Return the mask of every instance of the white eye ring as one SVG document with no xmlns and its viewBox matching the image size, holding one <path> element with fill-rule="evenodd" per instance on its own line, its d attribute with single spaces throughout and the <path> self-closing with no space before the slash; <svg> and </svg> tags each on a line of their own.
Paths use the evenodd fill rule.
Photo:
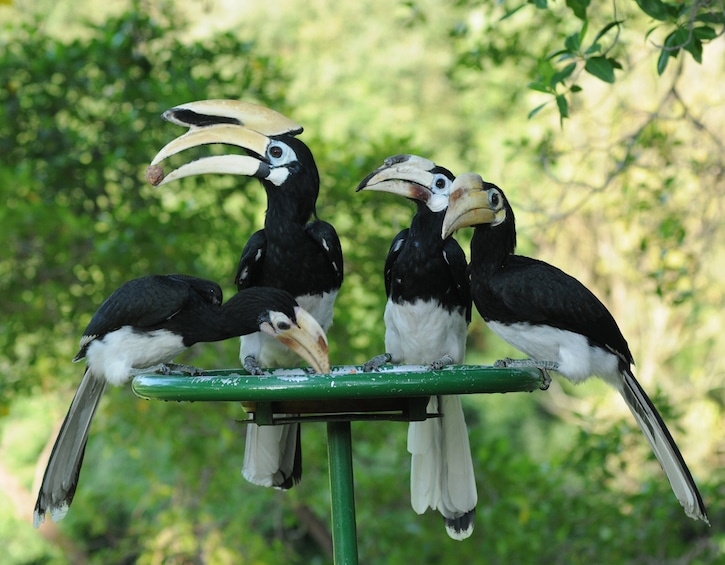
<svg viewBox="0 0 725 565">
<path fill-rule="evenodd" d="M 431 184 L 431 191 L 435 194 L 446 194 L 449 192 L 452 181 L 442 174 L 439 173 L 434 176 L 433 182 Z"/>
<path fill-rule="evenodd" d="M 283 142 L 274 140 L 275 141 L 271 141 L 266 153 L 268 161 L 272 167 L 281 166 L 296 160 L 296 155 L 292 149 Z"/>
<path fill-rule="evenodd" d="M 502 198 L 501 193 L 497 190 L 493 189 L 489 191 L 488 198 L 489 204 L 495 209 L 499 208 L 502 203 Z"/>
</svg>

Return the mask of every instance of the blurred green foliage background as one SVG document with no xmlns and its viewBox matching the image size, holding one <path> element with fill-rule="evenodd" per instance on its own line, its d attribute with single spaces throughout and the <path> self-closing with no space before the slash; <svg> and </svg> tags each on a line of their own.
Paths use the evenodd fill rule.
<svg viewBox="0 0 725 565">
<path fill-rule="evenodd" d="M 458 173 L 473 170 L 505 189 L 517 212 L 520 251 L 552 262 L 589 285 L 614 313 L 637 359 L 637 375 L 672 429 L 709 506 L 712 529 L 686 518 L 623 403 L 600 382 L 573 387 L 556 379 L 548 393 L 464 398 L 480 496 L 475 534 L 461 544 L 447 538 L 439 514 L 415 515 L 409 506 L 406 426 L 395 422 L 353 425 L 359 545 L 362 563 L 721 563 L 725 558 L 723 453 L 725 252 L 723 178 L 725 110 L 722 4 L 706 2 L 551 2 L 395 1 L 242 3 L 220 0 L 172 2 L 17 1 L 0 6 L 0 497 L 0 539 L 4 564 L 133 563 L 145 564 L 330 563 L 325 427 L 314 423 L 304 427 L 305 475 L 302 484 L 287 494 L 251 486 L 242 479 L 243 413 L 238 405 L 149 403 L 136 399 L 128 388 L 109 391 L 96 417 L 74 506 L 64 521 L 33 530 L 30 519 L 40 473 L 83 369 L 70 363 L 84 327 L 101 301 L 123 281 L 149 273 L 186 272 L 218 280 L 231 297 L 236 263 L 246 238 L 262 225 L 266 199 L 260 184 L 237 177 L 198 177 L 155 190 L 142 180 L 146 166 L 158 149 L 182 131 L 159 118 L 163 109 L 204 98 L 236 98 L 268 105 L 304 125 L 303 139 L 315 153 L 322 179 L 318 215 L 336 226 L 344 247 L 346 275 L 329 338 L 333 364 L 358 364 L 383 350 L 383 263 L 391 238 L 411 220 L 413 205 L 394 196 L 353 192 L 359 180 L 393 153 L 419 153 Z M 469 337 L 467 363 L 488 363 L 515 352 L 493 337 L 475 314 Z M 184 360 L 206 368 L 238 367 L 238 341 L 195 347 Z"/>
</svg>

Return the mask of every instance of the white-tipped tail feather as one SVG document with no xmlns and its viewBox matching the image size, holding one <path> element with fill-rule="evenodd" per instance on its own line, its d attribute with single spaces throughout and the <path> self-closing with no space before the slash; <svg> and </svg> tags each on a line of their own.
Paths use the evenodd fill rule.
<svg viewBox="0 0 725 565">
<path fill-rule="evenodd" d="M 459 396 L 431 397 L 428 407 L 429 412 L 441 411 L 442 417 L 409 424 L 408 449 L 411 454 L 411 505 L 418 514 L 422 514 L 428 508 L 439 511 L 444 517 L 448 535 L 453 539 L 462 540 L 467 538 L 473 533 L 477 492 L 467 429 Z"/>
<path fill-rule="evenodd" d="M 37 528 L 44 522 L 46 513 L 50 512 L 52 521 L 58 521 L 65 516 L 75 493 L 91 423 L 106 386 L 106 380 L 95 378 L 87 368 L 62 425 L 50 456 L 42 481 L 34 511 L 33 524 Z"/>
<path fill-rule="evenodd" d="M 630 371 L 626 371 L 621 374 L 621 386 L 617 387 L 645 436 L 664 471 L 670 483 L 676 497 L 689 517 L 701 520 L 709 525 L 709 520 L 700 494 L 689 470 L 678 448 L 660 415 L 643 389 Z"/>
</svg>

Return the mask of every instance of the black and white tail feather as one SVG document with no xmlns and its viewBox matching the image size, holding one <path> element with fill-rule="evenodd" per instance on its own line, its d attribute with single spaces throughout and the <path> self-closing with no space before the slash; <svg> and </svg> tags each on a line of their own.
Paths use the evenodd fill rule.
<svg viewBox="0 0 725 565">
<path fill-rule="evenodd" d="M 37 529 L 44 521 L 46 512 L 50 513 L 51 519 L 56 522 L 62 519 L 68 511 L 76 490 L 91 425 L 94 415 L 105 390 L 106 382 L 103 378 L 96 378 L 87 367 L 84 375 L 61 427 L 42 480 L 38 498 L 34 511 L 33 526 Z"/>
<path fill-rule="evenodd" d="M 666 475 L 676 497 L 681 504 L 686 514 L 693 519 L 700 519 L 709 524 L 703 501 L 698 489 L 681 453 L 659 413 L 629 368 L 621 371 L 621 384 L 617 387 L 650 445 Z"/>
<path fill-rule="evenodd" d="M 473 533 L 477 492 L 467 429 L 459 396 L 439 396 L 431 398 L 428 405 L 428 413 L 441 413 L 441 418 L 430 418 L 422 422 L 411 422 L 408 431 L 408 450 L 411 454 L 411 505 L 416 513 L 422 514 L 429 508 L 439 511 L 444 518 L 447 533 L 452 539 L 461 540 L 468 538 Z"/>
</svg>

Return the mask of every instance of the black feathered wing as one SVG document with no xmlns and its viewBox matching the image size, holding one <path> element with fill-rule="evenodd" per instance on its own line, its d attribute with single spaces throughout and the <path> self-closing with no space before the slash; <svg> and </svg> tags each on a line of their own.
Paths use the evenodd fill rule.
<svg viewBox="0 0 725 565">
<path fill-rule="evenodd" d="M 455 290 L 451 289 L 451 292 L 456 292 L 458 299 L 461 304 L 466 304 L 466 320 L 470 325 L 471 319 L 472 302 L 467 260 L 464 251 L 455 239 L 448 237 L 443 244 L 443 256 L 455 285 Z"/>
<path fill-rule="evenodd" d="M 256 286 L 255 281 L 261 277 L 261 271 L 266 253 L 267 245 L 267 239 L 263 229 L 254 233 L 249 239 L 244 247 L 240 258 L 235 277 L 235 283 L 239 290 Z"/>
<path fill-rule="evenodd" d="M 629 347 L 613 317 L 601 301 L 579 281 L 557 268 L 544 262 L 521 256 L 510 256 L 500 270 L 496 271 L 494 276 L 488 276 L 484 273 L 474 279 L 473 297 L 478 310 L 486 321 L 494 320 L 503 324 L 525 322 L 537 325 L 545 325 L 587 336 L 591 343 L 613 352 L 629 364 L 634 363 Z"/>
<path fill-rule="evenodd" d="M 406 228 L 398 233 L 393 240 L 386 258 L 384 269 L 384 279 L 387 298 L 391 296 L 392 286 L 392 274 L 395 263 L 399 256 L 405 244 L 409 230 Z"/>
<path fill-rule="evenodd" d="M 85 330 L 80 344 L 81 348 L 73 361 L 77 361 L 85 357 L 85 353 L 90 342 L 124 326 L 131 326 L 141 328 L 155 326 L 169 319 L 179 312 L 188 302 L 192 290 L 188 282 L 171 276 L 151 275 L 130 281 L 120 287 L 105 300 L 96 312 Z"/>
<path fill-rule="evenodd" d="M 341 243 L 337 234 L 334 228 L 330 223 L 319 220 L 317 220 L 306 225 L 305 230 L 308 236 L 320 246 L 328 260 L 331 267 L 335 275 L 335 279 L 332 288 L 339 289 L 343 281 L 343 259 Z"/>
</svg>

